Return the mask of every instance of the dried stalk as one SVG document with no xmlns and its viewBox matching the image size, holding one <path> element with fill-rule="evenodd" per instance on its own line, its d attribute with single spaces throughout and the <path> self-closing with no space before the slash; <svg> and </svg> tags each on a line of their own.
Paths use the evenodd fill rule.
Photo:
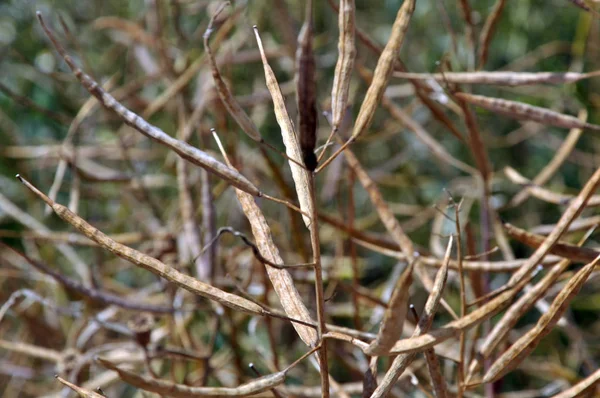
<svg viewBox="0 0 600 398">
<path fill-rule="evenodd" d="M 396 244 L 399 246 L 409 262 L 413 261 L 415 254 L 414 245 L 410 239 L 404 232 L 394 215 L 389 208 L 383 198 L 377 186 L 362 167 L 354 154 L 348 149 L 345 154 L 346 160 L 367 192 L 371 201 L 375 207 L 380 219 Z"/>
<path fill-rule="evenodd" d="M 433 287 L 429 295 L 422 315 L 413 333 L 413 336 L 419 336 L 429 331 L 440 303 L 446 282 L 448 273 L 448 268 L 453 241 L 452 236 L 448 243 L 447 249 L 443 260 L 443 264 L 436 276 Z M 407 367 L 415 359 L 416 353 L 401 354 L 395 358 L 380 384 L 371 396 L 371 398 L 376 398 L 387 397 L 395 383 Z M 432 378 L 438 398 L 445 398 L 445 383 L 439 372 L 435 368 L 436 361 L 435 352 L 431 349 L 426 351 L 426 356 L 427 362 Z"/>
<path fill-rule="evenodd" d="M 556 172 L 566 159 L 571 153 L 582 134 L 582 129 L 578 128 L 572 128 L 560 148 L 555 154 L 551 161 L 533 178 L 532 183 L 536 185 L 544 185 Z M 517 206 L 524 202 L 529 195 L 529 190 L 525 188 L 511 199 L 509 205 Z M 578 118 L 583 122 L 585 122 L 587 118 L 587 111 L 584 109 L 579 112 Z"/>
<path fill-rule="evenodd" d="M 571 195 L 557 193 L 536 185 L 533 185 L 531 181 L 523 176 L 511 167 L 507 167 L 503 170 L 506 175 L 512 182 L 525 186 L 531 195 L 546 202 L 561 205 L 566 205 L 572 202 L 575 197 Z M 600 206 L 600 195 L 594 195 L 589 198 L 587 205 L 589 207 L 595 207 Z"/>
<path fill-rule="evenodd" d="M 339 129 L 344 120 L 347 110 L 350 84 L 356 55 L 355 32 L 355 7 L 354 0 L 340 0 L 338 15 L 338 27 L 339 31 L 338 48 L 338 57 L 335 70 L 331 98 L 331 119 L 332 131 L 324 147 L 328 146 L 333 136 Z M 323 150 L 321 157 L 325 152 Z"/>
<path fill-rule="evenodd" d="M 556 324 L 568 307 L 569 303 L 577 294 L 597 264 L 600 259 L 599 255 L 595 260 L 588 264 L 577 272 L 569 281 L 566 286 L 562 289 L 553 302 L 547 313 L 543 315 L 532 329 L 520 338 L 506 351 L 499 357 L 489 369 L 481 381 L 483 383 L 490 383 L 500 378 L 514 368 L 533 351 L 534 348 L 539 344 L 540 340 L 548 334 Z"/>
<path fill-rule="evenodd" d="M 290 162 L 290 166 L 296 187 L 300 208 L 303 212 L 303 219 L 306 226 L 310 229 L 311 220 L 309 215 L 314 213 L 313 203 L 310 199 L 310 189 L 309 172 L 298 165 L 299 161 L 302 157 L 297 135 L 292 122 L 285 107 L 285 102 L 279 86 L 272 70 L 268 63 L 258 31 L 255 25 L 254 31 L 261 55 L 265 75 L 266 83 L 273 100 L 275 115 L 281 130 L 282 137 L 286 148 L 286 153 L 290 159 L 296 160 L 296 162 Z"/>
<path fill-rule="evenodd" d="M 395 285 L 378 332 L 377 337 L 369 346 L 366 352 L 368 355 L 375 356 L 387 355 L 390 349 L 402 334 L 404 324 L 408 310 L 408 303 L 410 296 L 410 287 L 412 284 L 412 275 L 415 264 L 418 259 L 418 257 L 409 263 L 399 280 Z"/>
<path fill-rule="evenodd" d="M 569 115 L 566 115 L 543 108 L 519 102 L 506 100 L 502 99 L 462 93 L 455 93 L 457 97 L 471 104 L 514 119 L 521 120 L 533 121 L 547 125 L 565 128 L 575 128 L 588 129 L 596 131 L 600 131 L 600 126 L 583 122 L 577 118 Z"/>
<path fill-rule="evenodd" d="M 491 13 L 486 20 L 479 39 L 479 58 L 478 63 L 479 69 L 482 69 L 486 64 L 488 57 L 490 44 L 496 27 L 502 15 L 503 10 L 506 4 L 506 0 L 497 0 Z"/>
<path fill-rule="evenodd" d="M 580 396 L 588 389 L 591 387 L 597 387 L 598 383 L 600 383 L 600 369 L 599 369 L 583 380 L 567 390 L 553 396 L 552 398 L 572 398 Z"/>
<path fill-rule="evenodd" d="M 265 315 L 263 308 L 252 302 L 239 296 L 223 291 L 180 272 L 156 259 L 136 250 L 116 242 L 64 206 L 54 202 L 21 176 L 16 176 L 31 191 L 50 206 L 58 216 L 76 228 L 84 235 L 112 253 L 173 283 L 193 293 L 240 311 L 257 315 Z"/>
<path fill-rule="evenodd" d="M 91 300 L 100 303 L 108 305 L 114 305 L 123 308 L 138 311 L 157 313 L 172 313 L 176 311 L 174 308 L 141 303 L 138 303 L 129 299 L 125 299 L 107 292 L 104 292 L 97 289 L 87 287 L 80 283 L 53 270 L 47 265 L 31 258 L 25 254 L 1 242 L 0 245 L 7 247 L 27 261 L 28 263 L 41 272 L 50 276 L 69 290 L 75 291 L 85 296 Z"/>
<path fill-rule="evenodd" d="M 429 73 L 418 73 L 394 72 L 393 76 L 398 78 L 414 80 L 428 80 L 433 79 L 441 83 L 471 84 L 492 85 L 518 87 L 527 85 L 548 84 L 552 84 L 557 85 L 574 83 L 582 80 L 600 76 L 600 71 L 596 71 L 587 73 L 567 72 L 522 72 L 500 71 L 479 71 L 475 72 L 450 72 L 427 74 Z"/>
<path fill-rule="evenodd" d="M 315 348 L 304 355 L 282 371 L 265 376 L 234 388 L 230 387 L 193 387 L 168 381 L 145 376 L 141 376 L 136 373 L 124 369 L 105 359 L 97 358 L 97 361 L 104 367 L 118 373 L 120 378 L 129 384 L 147 391 L 179 398 L 190 398 L 208 396 L 247 396 L 270 390 L 284 383 L 287 373 L 301 361 L 314 352 L 318 348 Z"/>
<path fill-rule="evenodd" d="M 509 282 L 512 285 L 521 283 L 525 277 L 531 273 L 548 252 L 550 248 L 556 244 L 560 238 L 568 228 L 572 221 L 577 218 L 586 205 L 593 193 L 600 184 L 600 167 L 590 178 L 578 195 L 569 205 L 561 217 L 555 228 L 542 243 L 534 253 L 522 267 L 516 272 L 512 276 Z"/>
<path fill-rule="evenodd" d="M 559 241 L 549 250 L 549 252 L 574 262 L 583 262 L 587 263 L 594 260 L 600 253 L 596 250 L 589 248 L 585 248 Z M 543 236 L 534 234 L 505 222 L 504 227 L 509 236 L 533 248 L 538 248 L 546 238 Z"/>
<path fill-rule="evenodd" d="M 283 260 L 280 255 L 278 249 L 273 241 L 270 228 L 262 212 L 254 200 L 252 196 L 240 190 L 236 190 L 236 195 L 244 213 L 249 221 L 259 254 L 272 264 L 282 264 Z M 284 310 L 287 315 L 306 322 L 312 322 L 308 309 L 306 308 L 289 272 L 285 269 L 270 267 L 266 267 L 266 271 L 275 291 Z M 295 323 L 293 326 L 304 343 L 310 346 L 315 346 L 318 341 L 318 336 L 317 331 L 309 327 Z M 225 154 L 225 159 L 228 159 Z"/>
<path fill-rule="evenodd" d="M 474 358 L 469 367 L 466 383 L 468 384 L 480 367 L 482 359 L 488 358 L 496 347 L 501 344 L 508 333 L 515 325 L 520 317 L 528 311 L 542 296 L 568 267 L 572 263 L 567 259 L 552 267 L 542 280 L 524 294 L 511 306 L 488 334 L 478 351 L 478 355 Z M 580 241 L 580 245 L 585 242 L 586 237 Z"/>
<path fill-rule="evenodd" d="M 204 34 L 204 46 L 211 68 L 215 88 L 223 104 L 229 113 L 247 136 L 256 142 L 279 152 L 278 150 L 264 140 L 254 123 L 240 105 L 238 101 L 234 96 L 224 81 L 219 70 L 217 62 L 210 46 L 210 37 L 213 33 L 215 20 L 229 2 L 224 2 L 215 13 L 212 17 Z M 289 160 L 296 162 L 290 158 L 285 154 L 281 154 Z M 301 166 L 303 164 L 297 163 Z"/>
<path fill-rule="evenodd" d="M 306 0 L 305 21 L 298 37 L 298 43 L 296 55 L 296 99 L 298 110 L 298 131 L 300 139 L 300 146 L 302 153 L 304 165 L 310 172 L 314 171 L 317 165 L 317 159 L 314 152 L 317 139 L 317 121 L 316 98 L 316 62 L 312 47 L 313 35 L 313 0 Z"/>
<path fill-rule="evenodd" d="M 316 170 L 317 173 L 325 167 L 332 161 L 370 127 L 375 111 L 378 106 L 387 84 L 393 69 L 397 54 L 401 47 L 412 15 L 415 8 L 416 0 L 406 0 L 402 5 L 396 16 L 389 39 L 378 61 L 374 74 L 373 80 L 367 92 L 359 110 L 350 139 L 340 148 Z"/>
<path fill-rule="evenodd" d="M 201 167 L 225 180 L 230 184 L 255 196 L 263 195 L 251 182 L 238 172 L 233 170 L 197 148 L 170 136 L 160 129 L 152 125 L 138 115 L 128 109 L 124 106 L 111 95 L 105 92 L 92 78 L 77 67 L 71 58 L 46 25 L 39 11 L 37 16 L 46 34 L 53 44 L 55 48 L 81 83 L 92 95 L 96 97 L 103 106 L 115 112 L 127 124 L 146 136 L 153 139 L 175 151 L 178 155 L 196 165 Z"/>
<path fill-rule="evenodd" d="M 77 393 L 78 396 L 84 398 L 106 398 L 105 396 L 97 393 L 78 386 L 58 376 L 55 376 L 58 381 L 72 390 Z"/>
</svg>

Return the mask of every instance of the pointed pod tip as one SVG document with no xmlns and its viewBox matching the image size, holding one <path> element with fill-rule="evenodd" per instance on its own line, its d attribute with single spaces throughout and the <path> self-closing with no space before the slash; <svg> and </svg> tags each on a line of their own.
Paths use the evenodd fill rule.
<svg viewBox="0 0 600 398">
<path fill-rule="evenodd" d="M 258 29 L 257 25 L 253 25 L 253 29 L 255 30 L 259 30 Z"/>
</svg>

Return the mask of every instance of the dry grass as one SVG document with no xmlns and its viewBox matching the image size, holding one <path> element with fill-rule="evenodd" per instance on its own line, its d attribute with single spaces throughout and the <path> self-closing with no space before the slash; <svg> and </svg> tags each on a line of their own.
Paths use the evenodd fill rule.
<svg viewBox="0 0 600 398">
<path fill-rule="evenodd" d="M 598 84 L 596 11 L 592 2 L 564 1 L 564 8 L 578 12 L 582 21 L 573 47 L 555 41 L 513 60 L 502 70 L 491 70 L 512 4 L 503 0 L 489 1 L 487 10 L 472 0 L 456 0 L 454 13 L 443 2 L 428 10 L 443 21 L 433 28 L 422 1 L 396 2 L 383 31 L 370 28 L 366 6 L 354 0 L 256 3 L 157 1 L 145 2 L 138 19 L 98 14 L 77 23 L 51 7 L 30 16 L 36 45 L 54 51 L 33 66 L 16 46 L 0 61 L 29 71 L 9 70 L 17 81 L 28 75 L 33 83 L 54 92 L 53 103 L 23 94 L 8 82 L 0 82 L 0 100 L 39 120 L 35 126 L 59 129 L 60 139 L 33 139 L 11 108 L 0 112 L 0 160 L 15 162 L 18 182 L 7 179 L 0 195 L 0 299 L 0 390 L 5 396 L 100 397 L 135 396 L 272 396 L 567 397 L 599 395 L 597 320 L 580 308 L 598 310 L 597 236 L 600 172 L 595 154 L 599 98 L 594 93 L 573 95 L 573 85 Z M 418 65 L 423 18 L 428 29 L 441 29 L 451 46 L 432 73 L 413 73 L 407 64 Z M 533 67 L 572 47 L 570 68 L 558 72 Z M 540 150 L 519 158 L 524 144 Z M 44 70 L 42 63 L 56 62 L 55 71 Z M 518 120 L 525 125 L 511 133 Z"/>
</svg>

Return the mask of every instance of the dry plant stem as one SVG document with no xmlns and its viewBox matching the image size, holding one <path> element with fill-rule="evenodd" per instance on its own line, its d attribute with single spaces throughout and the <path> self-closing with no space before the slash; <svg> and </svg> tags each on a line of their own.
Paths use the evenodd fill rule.
<svg viewBox="0 0 600 398">
<path fill-rule="evenodd" d="M 78 68 L 62 46 L 56 39 L 43 20 L 40 12 L 37 16 L 44 30 L 56 49 L 82 84 L 92 95 L 96 97 L 103 106 L 114 111 L 126 123 L 147 137 L 151 138 L 175 151 L 178 155 L 196 165 L 202 167 L 223 179 L 233 186 L 251 194 L 255 196 L 262 196 L 261 192 L 248 180 L 238 172 L 228 167 L 197 148 L 170 136 L 155 126 L 150 124 L 139 116 L 125 107 L 112 96 L 104 91 L 93 79 Z"/>
<path fill-rule="evenodd" d="M 462 246 L 462 240 L 460 220 L 460 204 L 463 202 L 457 204 L 452 200 L 455 212 L 454 213 L 455 225 L 457 240 L 457 258 L 460 289 L 460 299 L 461 317 L 464 317 L 467 313 L 465 285 L 465 281 L 463 265 Z M 458 398 L 462 397 L 463 393 L 464 376 L 465 368 L 465 359 L 466 335 L 465 331 L 461 331 L 459 339 L 459 350 L 460 360 L 458 366 Z"/>
<path fill-rule="evenodd" d="M 585 248 L 562 242 L 557 242 L 549 251 L 549 252 L 575 262 L 584 262 L 586 263 L 594 260 L 600 253 L 596 250 L 589 248 Z M 540 235 L 534 234 L 505 222 L 504 227 L 509 236 L 533 248 L 537 248 L 544 242 L 545 237 Z"/>
<path fill-rule="evenodd" d="M 255 303 L 236 295 L 228 293 L 182 273 L 156 259 L 129 247 L 116 242 L 64 206 L 52 201 L 45 195 L 21 176 L 17 176 L 26 187 L 50 206 L 59 217 L 73 226 L 90 239 L 94 241 L 104 248 L 116 255 L 169 281 L 193 293 L 240 311 L 258 315 L 265 315 L 265 311 Z"/>
<path fill-rule="evenodd" d="M 338 12 L 338 27 L 339 31 L 338 48 L 338 57 L 335 70 L 331 98 L 331 119 L 332 131 L 326 142 L 325 147 L 327 148 L 333 137 L 339 129 L 346 115 L 349 94 L 349 90 L 356 54 L 355 31 L 355 7 L 354 0 L 340 0 Z M 325 153 L 325 148 L 319 156 L 319 162 Z"/>
<path fill-rule="evenodd" d="M 323 279 L 321 263 L 320 240 L 319 236 L 318 221 L 316 210 L 316 197 L 314 175 L 310 174 L 309 179 L 310 184 L 309 189 L 313 212 L 311 215 L 312 221 L 309 227 L 311 244 L 313 254 L 313 258 L 315 277 L 315 290 L 317 313 L 319 343 L 321 347 L 318 352 L 322 390 L 323 397 L 329 397 L 329 377 L 327 351 L 327 345 L 322 336 L 327 331 L 325 321 L 325 303 Z"/>
<path fill-rule="evenodd" d="M 509 308 L 487 336 L 478 351 L 478 356 L 474 358 L 469 367 L 466 383 L 468 384 L 479 369 L 481 365 L 481 360 L 489 357 L 493 351 L 504 339 L 517 322 L 519 318 L 529 310 L 542 296 L 568 267 L 572 263 L 567 259 L 562 261 L 549 270 L 542 280 L 524 294 Z M 578 243 L 581 245 L 586 241 L 587 235 Z"/>
<path fill-rule="evenodd" d="M 240 190 L 236 190 L 236 195 L 249 222 L 259 251 L 262 256 L 273 263 L 282 264 L 283 260 L 280 255 L 278 250 L 273 241 L 270 229 L 264 216 L 252 196 Z M 306 308 L 289 272 L 283 269 L 279 269 L 267 266 L 266 270 L 270 280 L 284 310 L 287 315 L 307 322 L 312 322 L 308 309 Z M 318 340 L 318 336 L 316 330 L 299 324 L 294 324 L 293 326 L 304 343 L 310 346 L 315 346 Z"/>
<path fill-rule="evenodd" d="M 73 290 L 91 299 L 100 303 L 117 306 L 123 308 L 138 311 L 142 311 L 156 313 L 172 313 L 176 311 L 173 307 L 164 307 L 141 303 L 137 303 L 129 299 L 125 299 L 110 293 L 87 287 L 82 284 L 63 275 L 53 270 L 47 265 L 39 261 L 33 259 L 21 252 L 0 242 L 1 246 L 7 247 L 27 261 L 31 265 L 38 270 L 50 276 L 69 290 Z"/>
<path fill-rule="evenodd" d="M 559 85 L 564 84 L 574 83 L 584 79 L 600 76 L 600 71 L 596 71 L 588 73 L 566 72 L 520 72 L 498 71 L 479 71 L 475 72 L 450 72 L 427 74 L 429 73 L 418 73 L 394 72 L 393 76 L 399 78 L 408 79 L 412 81 L 417 80 L 427 80 L 434 79 L 440 83 L 444 82 L 462 84 L 470 84 L 493 85 L 517 87 L 526 85 L 549 84 Z"/>
<path fill-rule="evenodd" d="M 372 121 L 393 69 L 397 54 L 401 47 L 412 15 L 415 8 L 415 0 L 406 0 L 402 5 L 398 12 L 388 41 L 379 59 L 374 73 L 373 80 L 368 89 L 357 116 L 352 134 L 348 141 L 316 170 L 317 173 L 324 168 L 370 127 Z"/>
<path fill-rule="evenodd" d="M 0 83 L 0 91 L 17 103 L 25 107 L 33 110 L 40 113 L 49 118 L 54 120 L 60 124 L 67 125 L 71 123 L 71 118 L 65 115 L 57 113 L 45 108 L 38 105 L 27 97 L 21 96 L 15 93 L 2 83 Z"/>
<path fill-rule="evenodd" d="M 206 268 L 201 260 L 201 239 L 199 230 L 196 221 L 192 191 L 190 183 L 188 164 L 183 158 L 177 158 L 177 179 L 178 193 L 180 213 L 184 237 L 190 255 L 193 260 L 197 277 L 201 280 L 208 281 L 210 274 L 210 269 Z M 181 139 L 186 120 L 185 113 L 185 107 L 181 98 L 179 96 L 178 101 L 178 107 L 179 127 L 178 135 Z"/>
<path fill-rule="evenodd" d="M 413 131 L 417 139 L 427 146 L 436 157 L 442 161 L 460 170 L 473 175 L 478 174 L 477 170 L 452 156 L 445 148 L 426 131 L 424 127 L 414 120 L 389 98 L 384 94 L 381 99 L 381 103 L 388 111 L 392 117 L 409 129 Z M 364 67 L 360 64 L 358 70 L 363 79 L 368 82 L 372 82 L 372 74 Z"/>
<path fill-rule="evenodd" d="M 335 218 L 323 214 L 319 214 L 319 218 L 325 222 L 346 233 L 354 239 L 359 245 L 400 260 L 407 260 L 407 255 L 400 251 L 399 246 L 390 240 L 369 234 L 350 227 L 345 223 Z M 514 259 L 516 260 L 492 261 L 463 261 L 463 269 L 467 271 L 498 272 L 512 272 L 521 268 L 528 259 Z M 439 258 L 421 255 L 420 262 L 425 265 L 439 268 L 443 264 Z M 560 259 L 554 256 L 549 256 L 540 262 L 540 263 L 546 266 L 560 261 Z M 450 269 L 458 270 L 458 265 L 456 261 L 450 260 Z"/>
<path fill-rule="evenodd" d="M 472 70 L 474 68 L 475 56 L 475 37 L 474 26 L 472 18 L 472 10 L 468 0 L 459 0 L 460 9 L 465 23 L 465 34 L 469 51 L 468 56 L 468 60 L 467 65 L 469 70 Z"/>
<path fill-rule="evenodd" d="M 390 234 L 394 242 L 398 245 L 409 262 L 413 262 L 415 254 L 414 245 L 408 236 L 405 234 L 392 211 L 384 200 L 377 186 L 362 167 L 354 154 L 348 149 L 345 154 L 346 160 L 356 175 L 359 181 L 367 192 L 378 214 L 380 219 Z"/>
<path fill-rule="evenodd" d="M 261 135 L 254 123 L 240 105 L 224 81 L 219 70 L 217 62 L 210 46 L 210 37 L 213 31 L 213 26 L 215 18 L 219 15 L 229 2 L 224 2 L 215 13 L 211 19 L 204 36 L 204 46 L 211 68 L 215 88 L 223 104 L 229 113 L 247 136 L 256 142 L 278 152 L 274 147 L 267 143 Z M 285 154 L 281 154 L 289 160 L 296 161 L 290 158 Z M 297 164 L 303 167 L 302 162 Z"/>
<path fill-rule="evenodd" d="M 487 204 L 488 183 L 491 171 L 490 168 L 491 168 L 487 151 L 484 144 L 475 116 L 462 97 L 468 94 L 456 93 L 455 95 L 459 100 L 459 104 L 463 111 L 465 123 L 469 134 L 469 145 L 477 166 L 482 178 L 484 199 L 483 199 Z"/>
<path fill-rule="evenodd" d="M 325 305 L 318 222 L 316 206 L 316 189 L 314 177 L 312 171 L 317 167 L 317 160 L 314 151 L 316 143 L 317 116 L 316 107 L 316 68 L 314 55 L 312 47 L 313 31 L 313 0 L 306 1 L 305 21 L 299 35 L 296 57 L 296 71 L 297 99 L 299 122 L 300 149 L 302 154 L 302 159 L 308 171 L 297 169 L 300 178 L 294 178 L 300 203 L 302 204 L 302 197 L 308 193 L 309 205 L 304 209 L 310 212 L 311 222 L 306 226 L 309 227 L 315 275 L 315 290 L 317 313 L 319 342 L 321 348 L 318 353 L 322 391 L 323 397 L 329 397 L 329 375 L 326 343 L 321 338 L 326 331 L 325 318 Z M 276 116 L 281 127 L 286 149 L 292 153 L 294 158 L 298 158 L 297 149 L 298 144 L 294 142 L 295 135 L 291 121 L 284 106 L 283 100 L 275 97 L 282 96 L 274 76 L 268 76 L 273 73 L 265 65 L 265 73 L 267 77 L 267 84 L 272 94 L 276 110 Z M 308 184 L 306 188 L 302 187 L 305 178 Z M 263 63 L 266 64 L 266 58 L 263 56 Z M 290 164 L 293 173 L 295 168 Z M 283 125 L 290 126 L 284 129 Z M 262 44 L 260 44 L 262 56 Z"/>
<path fill-rule="evenodd" d="M 568 228 L 572 221 L 577 218 L 586 205 L 589 199 L 600 184 L 600 168 L 595 171 L 578 195 L 569 205 L 561 217 L 555 228 L 522 267 L 516 272 L 513 275 L 509 281 L 509 285 L 520 284 L 535 268 L 548 252 L 550 248 L 556 244 L 560 238 Z"/>
<path fill-rule="evenodd" d="M 508 165 L 504 170 L 504 172 L 509 179 L 513 182 L 524 186 L 528 188 L 530 194 L 535 197 L 546 202 L 561 205 L 566 205 L 574 200 L 574 196 L 565 194 L 556 193 L 545 188 L 535 185 L 533 185 L 531 181 L 523 176 Z M 600 206 L 600 195 L 594 195 L 589 198 L 587 205 L 589 207 L 593 207 Z"/>
<path fill-rule="evenodd" d="M 467 315 L 440 328 L 419 336 L 397 341 L 391 351 L 391 354 L 398 354 L 424 351 L 450 338 L 458 336 L 461 331 L 465 331 L 491 317 L 502 309 L 514 295 L 515 291 L 509 290 L 498 295 L 493 299 Z"/>
<path fill-rule="evenodd" d="M 310 355 L 320 347 L 318 347 L 309 351 L 282 371 L 265 376 L 234 388 L 230 387 L 192 387 L 167 381 L 144 376 L 140 376 L 136 373 L 120 368 L 113 363 L 104 359 L 97 358 L 97 361 L 106 368 L 117 372 L 120 378 L 128 383 L 144 390 L 179 398 L 190 398 L 208 396 L 246 396 L 255 394 L 269 390 L 284 383 L 287 373 L 301 361 Z"/>
<path fill-rule="evenodd" d="M 316 63 L 312 45 L 313 37 L 313 0 L 306 0 L 305 20 L 298 37 L 298 43 L 296 55 L 296 72 L 295 76 L 296 84 L 296 99 L 298 111 L 298 130 L 300 141 L 300 146 L 305 167 L 310 171 L 314 171 L 317 165 L 317 160 L 314 152 L 317 139 L 317 121 L 316 98 Z"/>
<path fill-rule="evenodd" d="M 574 221 L 570 226 L 567 232 L 575 232 L 587 229 L 596 225 L 600 224 L 600 216 L 593 216 L 589 217 L 581 217 Z M 555 224 L 542 224 L 532 228 L 531 233 L 543 235 L 549 234 L 555 228 Z M 588 204 L 589 207 L 589 201 Z"/>
<path fill-rule="evenodd" d="M 596 131 L 600 131 L 600 126 L 583 122 L 574 116 L 566 115 L 543 108 L 519 102 L 477 95 L 462 93 L 456 93 L 455 96 L 471 104 L 514 119 L 521 120 L 534 121 L 542 124 L 565 128 L 575 128 L 588 129 Z"/>
<path fill-rule="evenodd" d="M 479 39 L 479 53 L 478 68 L 481 69 L 485 66 L 488 58 L 490 44 L 495 31 L 496 26 L 501 18 L 503 10 L 506 4 L 506 0 L 497 0 L 491 13 L 486 20 Z"/>
<path fill-rule="evenodd" d="M 442 161 L 466 173 L 473 175 L 477 175 L 477 170 L 452 156 L 443 146 L 424 129 L 425 128 L 408 115 L 398 106 L 391 100 L 384 95 L 382 99 L 382 105 L 389 111 L 390 115 L 402 123 L 408 128 L 414 132 L 416 137 L 427 146 L 436 157 Z"/>
<path fill-rule="evenodd" d="M 556 324 L 568 307 L 569 303 L 577 294 L 597 264 L 600 259 L 599 255 L 594 261 L 588 264 L 577 272 L 560 292 L 554 300 L 547 313 L 542 316 L 534 327 L 519 339 L 494 362 L 481 381 L 483 383 L 489 383 L 497 380 L 514 368 L 533 351 L 534 348 L 539 344 L 540 340 L 548 334 Z"/>
<path fill-rule="evenodd" d="M 275 116 L 280 127 L 283 140 L 288 157 L 297 161 L 297 162 L 290 162 L 290 166 L 295 184 L 300 208 L 303 212 L 303 220 L 308 229 L 311 222 L 310 215 L 314 213 L 314 204 L 310 198 L 310 187 L 309 174 L 308 170 L 302 168 L 296 163 L 302 158 L 301 150 L 296 132 L 287 111 L 282 93 L 276 79 L 273 71 L 269 65 L 265 53 L 256 25 L 254 31 L 261 55 L 265 75 L 266 83 L 273 100 Z"/>
<path fill-rule="evenodd" d="M 434 117 L 452 133 L 455 137 L 461 141 L 465 141 L 461 133 L 457 128 L 452 121 L 436 103 L 436 102 L 429 97 L 429 88 L 418 80 L 411 80 L 411 84 L 414 86 L 416 94 L 423 103 L 432 113 Z M 357 36 L 372 52 L 379 56 L 383 52 L 382 48 L 363 31 L 356 26 L 355 31 Z M 402 72 L 406 72 L 407 68 L 399 57 L 396 57 L 395 68 Z M 339 9 L 332 0 L 327 1 L 336 12 L 339 12 Z"/>
<path fill-rule="evenodd" d="M 448 275 L 448 268 L 453 241 L 452 236 L 449 240 L 443 263 L 436 276 L 433 288 L 426 302 L 423 312 L 413 333 L 413 336 L 418 336 L 427 332 L 431 327 L 436 312 L 439 306 Z M 380 398 L 388 396 L 392 388 L 398 379 L 414 359 L 417 353 L 402 354 L 395 358 L 392 364 L 379 385 L 371 396 L 373 398 Z M 430 372 L 434 381 L 435 390 L 438 398 L 446 398 L 446 392 L 445 382 L 438 369 L 436 370 L 436 357 L 432 349 L 430 349 L 430 355 L 426 357 Z M 430 363 L 431 358 L 435 359 Z"/>
<path fill-rule="evenodd" d="M 339 129 L 345 114 L 348 101 L 350 83 L 356 55 L 355 32 L 355 9 L 354 0 L 341 0 L 339 5 L 338 18 L 339 39 L 338 40 L 338 60 L 337 58 L 331 97 L 332 119 L 332 130 L 335 131 Z"/>
<path fill-rule="evenodd" d="M 395 284 L 393 292 L 385 311 L 376 339 L 368 346 L 367 354 L 373 356 L 387 355 L 390 349 L 396 341 L 400 338 L 406 318 L 408 310 L 408 303 L 410 296 L 410 287 L 412 284 L 412 275 L 415 263 L 419 258 L 415 258 L 409 263 L 396 284 Z"/>
<path fill-rule="evenodd" d="M 581 136 L 583 130 L 579 128 L 572 128 L 560 148 L 555 154 L 550 162 L 533 178 L 532 183 L 540 186 L 546 183 L 556 172 L 573 150 Z M 525 188 L 511 199 L 509 205 L 517 206 L 524 202 L 529 197 L 529 190 Z M 587 119 L 587 111 L 584 109 L 579 112 L 578 118 L 584 123 Z"/>
<path fill-rule="evenodd" d="M 106 398 L 105 396 L 89 390 L 78 386 L 56 375 L 56 379 L 62 384 L 66 386 L 75 392 L 76 392 L 79 397 L 86 398 Z"/>
<path fill-rule="evenodd" d="M 0 192 L 0 209 L 23 225 L 37 233 L 47 235 L 52 232 L 44 225 L 30 215 L 19 208 Z M 56 246 L 57 250 L 73 265 L 73 269 L 78 275 L 86 286 L 91 286 L 91 273 L 87 264 L 79 256 L 73 248 L 65 243 L 58 243 Z"/>
<path fill-rule="evenodd" d="M 582 394 L 591 387 L 597 387 L 600 382 L 600 369 L 599 369 L 589 376 L 572 387 L 560 393 L 553 396 L 552 398 L 573 398 L 581 396 L 585 396 Z"/>
</svg>

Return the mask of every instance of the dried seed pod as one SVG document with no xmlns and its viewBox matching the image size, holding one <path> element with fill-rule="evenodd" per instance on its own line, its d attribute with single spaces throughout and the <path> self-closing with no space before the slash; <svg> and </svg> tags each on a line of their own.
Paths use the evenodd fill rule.
<svg viewBox="0 0 600 398">
<path fill-rule="evenodd" d="M 56 375 L 56 379 L 62 384 L 66 386 L 78 394 L 79 397 L 84 398 L 106 398 L 105 394 L 100 394 L 78 386 Z"/>
<path fill-rule="evenodd" d="M 481 381 L 483 383 L 489 383 L 497 380 L 514 368 L 526 358 L 546 335 L 551 331 L 567 308 L 569 303 L 577 294 L 597 264 L 600 259 L 599 255 L 594 261 L 588 264 L 577 272 L 555 298 L 547 313 L 541 317 L 535 327 L 520 338 L 493 363 Z"/>
<path fill-rule="evenodd" d="M 583 122 L 576 117 L 559 113 L 543 108 L 519 102 L 477 95 L 462 93 L 455 93 L 456 97 L 474 105 L 511 118 L 521 120 L 533 121 L 547 125 L 565 128 L 585 128 L 597 131 L 600 131 L 600 126 Z"/>
<path fill-rule="evenodd" d="M 317 160 L 314 151 L 316 145 L 317 121 L 316 98 L 316 72 L 315 59 L 312 46 L 313 33 L 312 10 L 312 0 L 307 0 L 305 21 L 298 37 L 298 45 L 296 55 L 296 97 L 298 109 L 300 146 L 305 167 L 311 171 L 315 171 L 317 164 Z"/>
<path fill-rule="evenodd" d="M 336 65 L 332 90 L 331 103 L 331 110 L 332 126 L 334 131 L 338 129 L 343 120 L 347 108 L 349 88 L 356 55 L 355 34 L 355 9 L 354 0 L 341 0 L 339 6 L 338 26 L 339 30 L 338 51 L 338 59 Z"/>
</svg>

